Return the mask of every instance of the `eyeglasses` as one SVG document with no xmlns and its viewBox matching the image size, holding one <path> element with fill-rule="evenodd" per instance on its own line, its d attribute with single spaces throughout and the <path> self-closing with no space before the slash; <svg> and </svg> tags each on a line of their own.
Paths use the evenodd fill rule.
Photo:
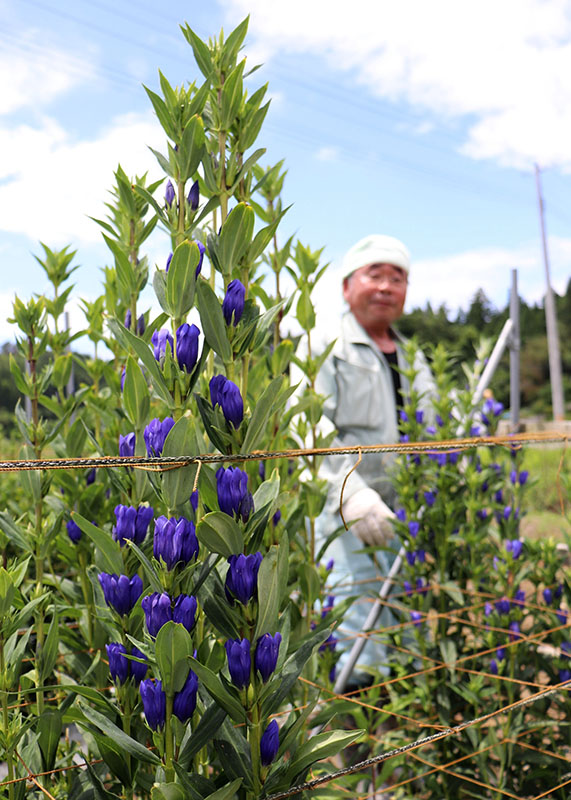
<svg viewBox="0 0 571 800">
<path fill-rule="evenodd" d="M 386 281 L 392 286 L 399 287 L 407 286 L 408 279 L 407 274 L 399 268 L 391 266 L 387 267 L 383 266 L 372 265 L 371 267 L 356 271 L 353 275 L 357 275 L 362 282 L 366 283 L 379 285 Z"/>
</svg>

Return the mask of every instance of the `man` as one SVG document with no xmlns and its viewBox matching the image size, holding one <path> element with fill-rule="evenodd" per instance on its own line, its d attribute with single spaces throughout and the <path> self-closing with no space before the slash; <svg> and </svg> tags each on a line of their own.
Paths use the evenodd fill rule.
<svg viewBox="0 0 571 800">
<path fill-rule="evenodd" d="M 349 310 L 343 315 L 336 344 L 317 377 L 316 390 L 326 397 L 321 426 L 325 433 L 335 428 L 337 432 L 332 447 L 394 443 L 398 442 L 398 410 L 410 389 L 408 381 L 398 370 L 405 367 L 401 338 L 393 326 L 402 313 L 406 297 L 411 258 L 406 247 L 394 237 L 374 234 L 361 240 L 348 251 L 343 262 L 343 295 Z M 395 457 L 387 454 L 365 454 L 358 468 L 349 473 L 356 461 L 355 456 L 330 456 L 324 459 L 320 474 L 329 484 L 327 503 L 317 525 L 317 550 L 341 522 L 339 507 L 342 484 L 349 472 L 343 495 L 343 517 L 355 522 L 327 548 L 325 558 L 335 560 L 331 580 L 339 586 L 332 590 L 338 595 L 365 595 L 353 604 L 340 629 L 349 638 L 361 632 L 370 607 L 369 599 L 376 596 L 394 558 L 386 547 L 396 547 L 392 523 L 396 498 L 390 477 L 390 466 Z M 431 372 L 420 353 L 415 364 L 417 372 L 413 387 L 422 395 L 421 408 L 428 414 L 428 400 L 433 387 Z M 359 664 L 386 671 L 387 653 L 382 643 L 375 639 L 365 647 Z M 379 622 L 379 627 L 392 624 L 391 615 L 385 610 Z M 362 552 L 365 547 L 380 548 L 374 553 Z"/>
</svg>

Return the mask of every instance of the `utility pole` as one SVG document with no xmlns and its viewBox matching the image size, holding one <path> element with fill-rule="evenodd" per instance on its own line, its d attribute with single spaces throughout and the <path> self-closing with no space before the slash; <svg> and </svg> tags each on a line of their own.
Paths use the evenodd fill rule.
<svg viewBox="0 0 571 800">
<path fill-rule="evenodd" d="M 544 263 L 546 279 L 545 309 L 548 353 L 552 399 L 553 417 L 554 421 L 562 421 L 564 417 L 564 407 L 562 377 L 561 361 L 554 294 L 551 286 L 546 236 L 544 218 L 544 209 L 541 191 L 539 166 L 535 163 L 535 173 L 538 198 L 541 231 Z"/>
</svg>

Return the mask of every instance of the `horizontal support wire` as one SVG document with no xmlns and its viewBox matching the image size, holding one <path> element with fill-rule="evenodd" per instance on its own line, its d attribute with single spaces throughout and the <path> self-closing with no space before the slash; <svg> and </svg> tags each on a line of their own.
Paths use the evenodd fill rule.
<svg viewBox="0 0 571 800">
<path fill-rule="evenodd" d="M 127 467 L 159 471 L 164 471 L 200 463 L 226 463 L 287 458 L 297 458 L 313 456 L 358 455 L 371 453 L 433 454 L 444 452 L 458 453 L 482 446 L 501 446 L 509 448 L 520 448 L 523 444 L 559 442 L 566 445 L 569 439 L 568 435 L 562 433 L 546 432 L 536 432 L 501 436 L 475 437 L 460 439 L 391 444 L 361 445 L 348 447 L 328 448 L 293 449 L 278 451 L 256 451 L 238 454 L 205 453 L 192 456 L 149 457 L 129 456 L 106 456 L 65 459 L 46 459 L 6 460 L 0 461 L 0 472 L 41 470 Z"/>
</svg>

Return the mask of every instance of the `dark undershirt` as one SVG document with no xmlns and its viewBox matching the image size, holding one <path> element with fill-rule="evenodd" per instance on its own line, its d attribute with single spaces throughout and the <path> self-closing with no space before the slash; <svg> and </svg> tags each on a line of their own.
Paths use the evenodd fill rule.
<svg viewBox="0 0 571 800">
<path fill-rule="evenodd" d="M 398 419 L 398 411 L 403 408 L 400 374 L 398 371 L 397 351 L 388 353 L 383 352 L 383 354 L 390 366 L 391 370 L 397 415 Z"/>
</svg>

